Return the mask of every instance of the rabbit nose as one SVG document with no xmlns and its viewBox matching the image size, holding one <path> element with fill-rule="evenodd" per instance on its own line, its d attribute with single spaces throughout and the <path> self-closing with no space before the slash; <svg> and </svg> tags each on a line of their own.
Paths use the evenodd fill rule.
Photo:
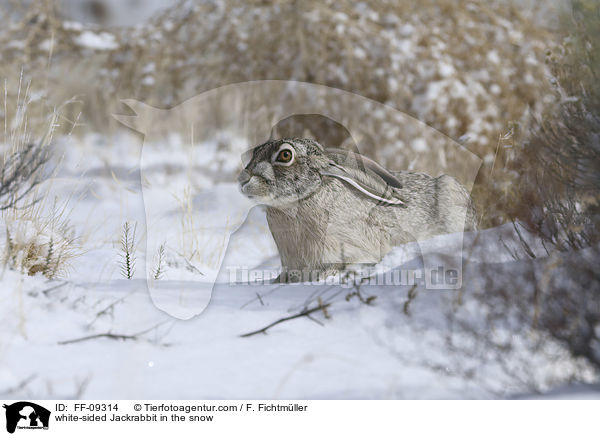
<svg viewBox="0 0 600 436">
<path fill-rule="evenodd" d="M 245 185 L 251 178 L 251 177 L 250 173 L 246 170 L 242 170 L 242 171 L 238 177 L 238 181 L 240 185 L 241 186 Z"/>
</svg>

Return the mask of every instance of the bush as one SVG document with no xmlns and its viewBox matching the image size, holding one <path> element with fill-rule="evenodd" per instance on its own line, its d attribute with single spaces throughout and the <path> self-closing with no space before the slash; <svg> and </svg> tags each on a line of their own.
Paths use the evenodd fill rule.
<svg viewBox="0 0 600 436">
<path fill-rule="evenodd" d="M 503 307 L 507 312 L 511 306 L 537 328 L 564 342 L 574 355 L 583 356 L 600 369 L 600 272 L 598 268 L 600 256 L 600 89 L 597 84 L 600 71 L 600 19 L 596 1 L 574 0 L 573 15 L 566 19 L 569 35 L 557 50 L 548 52 L 548 63 L 551 68 L 557 103 L 555 109 L 538 122 L 529 138 L 523 142 L 511 166 L 517 175 L 510 203 L 512 217 L 519 220 L 543 240 L 550 257 L 541 261 L 541 271 L 525 276 L 515 275 L 513 287 L 534 287 L 527 299 L 512 293 L 506 294 L 492 283 L 490 295 L 505 294 Z"/>
<path fill-rule="evenodd" d="M 32 205 L 36 200 L 32 200 L 27 204 L 22 204 L 38 186 L 44 179 L 43 169 L 49 159 L 49 155 L 46 149 L 42 145 L 31 143 L 26 145 L 21 149 L 18 148 L 8 154 L 0 170 L 0 211 L 4 211 L 12 208 L 25 208 Z"/>
<path fill-rule="evenodd" d="M 78 253 L 78 244 L 74 232 L 66 220 L 62 218 L 63 211 L 54 208 L 46 215 L 36 208 L 30 207 L 23 211 L 13 210 L 11 215 L 6 221 L 6 242 L 4 248 L 4 261 L 6 266 L 29 275 L 41 274 L 51 279 L 67 275 L 69 261 Z"/>
<path fill-rule="evenodd" d="M 600 240 L 600 90 L 597 79 L 600 69 L 600 15 L 586 14 L 573 22 L 572 35 L 567 38 L 558 53 L 548 53 L 548 62 L 552 68 L 558 104 L 555 111 L 538 123 L 531 138 L 525 142 L 514 167 L 519 174 L 519 182 L 516 190 L 520 198 L 516 199 L 513 215 L 521 219 L 556 249 L 563 251 L 590 246 Z M 575 1 L 574 10 L 582 8 L 589 2 Z"/>
<path fill-rule="evenodd" d="M 67 274 L 69 260 L 79 252 L 79 244 L 66 217 L 66 203 L 60 207 L 56 201 L 52 204 L 48 204 L 48 197 L 44 182 L 51 178 L 53 171 L 51 167 L 51 141 L 53 130 L 58 126 L 59 114 L 56 109 L 47 117 L 40 117 L 33 123 L 29 114 L 38 112 L 31 107 L 32 98 L 30 84 L 24 85 L 21 78 L 17 91 L 16 107 L 13 113 L 8 112 L 8 103 L 4 106 L 6 127 L 4 134 L 4 144 L 0 144 L 4 152 L 0 165 L 0 234 L 5 233 L 0 257 L 5 266 L 29 275 L 41 273 L 48 278 L 55 278 Z M 35 123 L 41 130 L 35 134 L 31 131 Z M 43 139 L 35 141 L 31 139 L 38 136 Z"/>
</svg>

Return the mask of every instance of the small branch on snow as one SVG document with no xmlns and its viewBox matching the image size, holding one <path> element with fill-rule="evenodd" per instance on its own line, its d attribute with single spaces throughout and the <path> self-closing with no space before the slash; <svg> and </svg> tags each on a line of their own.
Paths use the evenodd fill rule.
<svg viewBox="0 0 600 436">
<path fill-rule="evenodd" d="M 320 326 L 324 326 L 324 323 L 318 320 L 310 315 L 307 315 L 307 318 L 320 325 Z"/>
<path fill-rule="evenodd" d="M 124 296 L 119 298 L 111 303 L 103 309 L 96 313 L 96 314 L 93 320 L 88 324 L 88 328 L 92 326 L 99 318 L 105 315 L 110 314 L 112 318 L 112 316 L 114 307 L 118 304 L 122 302 L 128 297 L 134 294 L 137 291 L 133 291 Z"/>
<path fill-rule="evenodd" d="M 62 283 L 41 291 L 43 294 L 47 296 L 49 293 L 62 287 L 68 284 L 68 282 L 66 281 Z"/>
<path fill-rule="evenodd" d="M 261 333 L 265 333 L 266 335 L 267 330 L 281 323 L 302 317 L 306 317 L 315 320 L 310 317 L 311 314 L 320 311 L 322 311 L 328 319 L 329 315 L 327 309 L 332 303 L 323 304 L 320 302 L 318 306 L 310 309 L 305 309 L 298 313 L 287 317 L 282 318 L 272 323 L 261 329 L 244 334 L 240 335 L 240 337 L 249 337 Z"/>
<path fill-rule="evenodd" d="M 191 259 L 192 259 L 196 252 L 196 250 L 194 250 L 189 260 L 182 254 L 179 254 L 181 258 L 185 261 L 187 265 L 186 268 L 190 271 L 201 275 L 204 276 L 204 273 L 203 273 L 195 266 L 191 263 Z"/>
<path fill-rule="evenodd" d="M 32 381 L 38 376 L 35 373 L 24 379 L 16 385 L 11 388 L 8 389 L 0 392 L 0 395 L 4 396 L 13 394 L 19 392 L 24 388 Z"/>
<path fill-rule="evenodd" d="M 416 298 L 417 294 L 416 290 L 417 286 L 415 283 L 408 292 L 407 297 L 407 299 L 403 306 L 403 311 L 406 316 L 410 315 L 409 308 L 411 302 Z"/>
<path fill-rule="evenodd" d="M 108 338 L 118 340 L 138 340 L 140 336 L 154 329 L 167 322 L 168 320 L 159 323 L 147 329 L 141 331 L 137 333 L 129 335 L 125 334 L 116 334 L 108 332 L 106 333 L 101 333 L 68 340 L 58 342 L 59 345 L 65 345 L 100 338 Z"/>
<path fill-rule="evenodd" d="M 264 306 L 265 305 L 262 299 L 262 298 L 258 292 L 256 292 L 256 295 L 262 306 Z"/>
<path fill-rule="evenodd" d="M 91 335 L 79 338 L 68 340 L 58 342 L 59 345 L 63 345 L 81 342 L 88 340 L 100 338 L 104 337 L 113 339 L 132 340 L 136 340 L 139 338 L 135 335 L 114 334 L 110 333 L 101 333 L 99 334 Z"/>
<path fill-rule="evenodd" d="M 92 376 L 91 375 L 87 375 L 84 379 L 80 380 L 76 379 L 75 381 L 76 385 L 76 390 L 73 396 L 71 397 L 74 399 L 82 399 L 84 392 L 86 391 L 89 384 L 92 378 Z"/>
</svg>

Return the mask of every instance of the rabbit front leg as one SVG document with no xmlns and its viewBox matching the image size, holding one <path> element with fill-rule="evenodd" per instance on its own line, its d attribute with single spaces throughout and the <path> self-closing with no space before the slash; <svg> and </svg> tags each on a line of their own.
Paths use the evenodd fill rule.
<svg viewBox="0 0 600 436">
<path fill-rule="evenodd" d="M 326 247 L 329 212 L 325 210 L 306 210 L 302 207 L 281 209 L 268 207 L 267 212 L 267 221 L 280 255 L 282 272 L 275 282 L 290 282 L 318 280 L 326 276 L 330 270 L 338 268 L 324 264 L 323 259 L 327 257 L 325 252 Z"/>
</svg>

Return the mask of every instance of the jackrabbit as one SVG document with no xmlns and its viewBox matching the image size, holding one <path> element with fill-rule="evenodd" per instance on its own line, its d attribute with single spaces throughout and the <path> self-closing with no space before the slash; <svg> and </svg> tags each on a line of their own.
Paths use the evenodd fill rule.
<svg viewBox="0 0 600 436">
<path fill-rule="evenodd" d="M 437 234 L 475 230 L 475 211 L 468 192 L 452 177 L 445 175 L 435 178 L 422 173 L 404 172 L 391 173 L 373 161 L 357 153 L 340 149 L 328 149 L 311 139 L 289 138 L 269 141 L 253 149 L 251 161 L 241 172 L 238 179 L 242 193 L 257 202 L 266 205 L 267 221 L 281 257 L 282 271 L 279 280 L 286 281 L 322 278 L 340 271 L 350 264 L 375 264 L 396 245 L 427 238 Z"/>
</svg>

